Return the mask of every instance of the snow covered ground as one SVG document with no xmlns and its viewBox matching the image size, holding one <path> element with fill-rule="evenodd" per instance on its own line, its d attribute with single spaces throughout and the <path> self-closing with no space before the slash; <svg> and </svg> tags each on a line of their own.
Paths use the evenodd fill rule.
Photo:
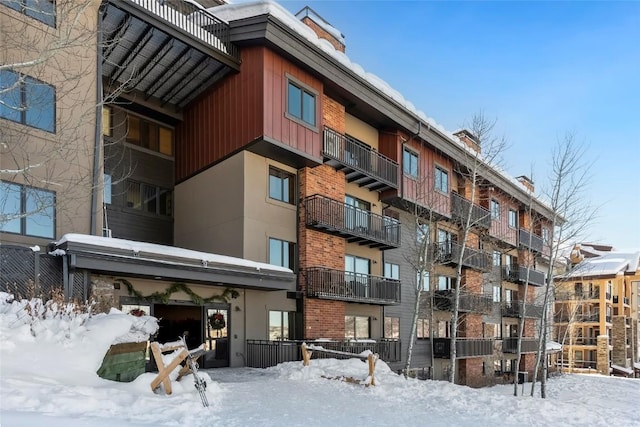
<svg viewBox="0 0 640 427">
<path fill-rule="evenodd" d="M 55 315 L 53 309 L 36 317 L 25 315 L 23 302 L 7 302 L 7 294 L 0 294 L 0 423 L 3 427 L 45 425 L 49 427 L 106 426 L 290 426 L 345 425 L 518 426 L 640 426 L 640 380 L 599 376 L 569 375 L 551 379 L 548 385 L 548 400 L 528 397 L 530 384 L 525 385 L 525 396 L 512 397 L 513 386 L 499 386 L 476 390 L 443 382 L 406 380 L 390 371 L 387 365 L 379 361 L 376 370 L 376 387 L 365 387 L 327 378 L 347 376 L 363 379 L 367 376 L 367 364 L 357 359 L 338 361 L 334 359 L 312 360 L 310 367 L 303 367 L 301 362 L 283 364 L 269 369 L 232 368 L 203 371 L 208 383 L 207 394 L 211 407 L 203 408 L 190 375 L 175 384 L 172 395 L 154 394 L 148 387 L 155 374 L 144 374 L 131 383 L 119 383 L 101 379 L 95 374 L 104 354 L 115 337 L 128 333 L 132 325 L 145 330 L 153 318 L 138 318 L 115 311 L 108 315 Z"/>
</svg>

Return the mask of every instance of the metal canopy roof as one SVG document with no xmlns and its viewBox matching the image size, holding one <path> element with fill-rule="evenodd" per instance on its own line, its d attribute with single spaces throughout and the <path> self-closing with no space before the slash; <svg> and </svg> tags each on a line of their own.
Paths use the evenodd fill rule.
<svg viewBox="0 0 640 427">
<path fill-rule="evenodd" d="M 230 43 L 228 25 L 205 10 L 176 8 L 181 2 L 172 2 L 173 6 L 165 5 L 153 0 L 112 0 L 103 5 L 102 14 L 103 54 L 102 75 L 113 86 L 124 85 L 125 90 L 134 90 L 142 94 L 145 100 L 155 99 L 163 106 L 183 107 L 229 72 L 239 69 L 239 57 L 236 47 Z"/>
</svg>

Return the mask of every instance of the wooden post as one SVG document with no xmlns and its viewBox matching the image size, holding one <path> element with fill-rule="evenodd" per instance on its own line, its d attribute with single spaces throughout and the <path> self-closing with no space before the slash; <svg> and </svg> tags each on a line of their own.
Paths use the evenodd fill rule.
<svg viewBox="0 0 640 427">
<path fill-rule="evenodd" d="M 171 381 L 169 375 L 188 355 L 188 351 L 184 349 L 167 365 L 165 367 L 162 359 L 162 353 L 157 342 L 153 342 L 150 346 L 159 372 L 155 379 L 151 383 L 151 388 L 153 392 L 161 383 L 163 386 L 166 394 L 169 395 L 172 393 Z"/>
<path fill-rule="evenodd" d="M 303 362 L 303 366 L 309 366 L 310 360 L 312 353 L 312 351 L 307 349 L 306 343 L 302 343 L 301 347 Z"/>
<path fill-rule="evenodd" d="M 374 375 L 376 362 L 377 360 L 377 356 L 372 353 L 368 355 L 367 360 L 368 358 L 369 375 L 371 379 L 370 385 L 375 386 L 375 377 Z"/>
</svg>

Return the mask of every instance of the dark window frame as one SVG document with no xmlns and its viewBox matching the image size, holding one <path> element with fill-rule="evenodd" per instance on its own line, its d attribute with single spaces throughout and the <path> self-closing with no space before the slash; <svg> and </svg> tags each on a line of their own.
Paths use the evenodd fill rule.
<svg viewBox="0 0 640 427">
<path fill-rule="evenodd" d="M 125 138 L 126 143 L 130 146 L 173 159 L 175 156 L 175 129 L 166 125 L 136 114 L 126 111 L 126 118 L 127 130 Z M 170 153 L 162 151 L 161 136 L 161 130 L 169 131 L 171 136 L 170 149 Z M 131 132 L 131 120 L 138 120 L 138 135 L 135 139 Z"/>
<path fill-rule="evenodd" d="M 18 235 L 33 237 L 53 239 L 56 235 L 56 225 L 57 221 L 56 208 L 57 200 L 56 193 L 53 191 L 8 181 L 0 181 L 0 185 L 9 187 L 12 186 L 18 187 L 19 195 L 19 212 L 15 212 L 18 217 L 6 222 L 3 227 L 14 221 L 18 221 L 18 226 L 19 230 L 15 231 L 0 229 L 0 232 Z M 29 233 L 29 226 L 30 216 L 32 220 L 34 214 L 42 214 L 42 211 L 50 209 L 51 213 L 43 216 L 50 218 L 50 224 L 46 224 L 46 228 L 52 233 L 46 235 Z M 45 197 L 51 197 L 51 205 L 42 208 L 30 214 L 27 211 L 29 200 L 29 192 L 33 191 L 37 193 L 46 193 Z"/>
<path fill-rule="evenodd" d="M 494 220 L 499 220 L 501 216 L 501 207 L 500 202 L 496 199 L 492 198 L 490 201 L 490 211 L 491 219 Z"/>
<path fill-rule="evenodd" d="M 319 108 L 318 104 L 319 96 L 319 92 L 288 74 L 286 76 L 286 102 L 285 117 L 293 121 L 317 132 L 318 130 L 318 114 Z M 298 109 L 291 103 L 292 89 L 299 91 Z M 306 114 L 305 101 L 305 96 L 311 98 L 313 107 L 311 114 Z"/>
<path fill-rule="evenodd" d="M 444 194 L 449 194 L 449 173 L 448 169 L 436 164 L 434 170 L 434 188 L 435 190 Z"/>
<path fill-rule="evenodd" d="M 292 205 L 296 205 L 296 176 L 292 173 L 283 170 L 273 166 L 269 166 L 268 189 L 268 197 L 272 200 L 274 200 Z M 272 177 L 279 180 L 280 184 L 279 192 L 282 196 L 278 197 L 277 194 L 272 192 Z M 285 185 L 286 179 L 289 180 L 287 185 Z"/>
<path fill-rule="evenodd" d="M 345 315 L 345 338 L 350 339 L 371 339 L 371 319 L 369 316 L 353 315 Z M 368 331 L 367 336 L 357 336 L 358 326 L 363 326 L 358 324 L 358 321 L 366 321 Z M 353 329 L 351 332 L 347 326 L 347 321 L 353 321 Z M 352 335 L 349 334 L 352 333 Z"/>
<path fill-rule="evenodd" d="M 511 228 L 517 228 L 518 226 L 518 214 L 516 210 L 510 208 L 508 214 L 508 226 Z"/>
<path fill-rule="evenodd" d="M 13 75 L 15 78 L 14 88 L 0 95 L 0 97 L 4 98 L 7 110 L 14 113 L 10 115 L 0 115 L 0 118 L 24 125 L 32 128 L 41 130 L 52 134 L 56 134 L 57 110 L 57 98 L 55 86 L 25 74 L 11 70 L 2 70 L 0 74 Z M 35 110 L 29 107 L 29 101 L 30 87 L 38 87 L 42 89 L 50 89 L 52 93 L 40 94 L 40 96 L 46 96 L 51 98 L 51 105 L 45 102 L 44 104 L 40 103 L 36 105 L 45 105 L 40 110 L 46 110 L 51 113 L 51 119 L 50 126 L 45 126 L 30 122 L 29 112 Z M 19 105 L 13 105 L 12 98 L 17 98 L 13 91 L 18 91 Z M 11 117 L 17 114 L 17 118 Z"/>
<path fill-rule="evenodd" d="M 296 243 L 272 237 L 268 237 L 268 260 L 269 264 L 283 267 L 288 268 L 295 272 L 296 270 Z M 282 259 L 283 263 L 280 264 L 272 262 L 272 255 L 271 245 L 272 241 L 279 244 L 280 248 L 280 258 Z M 284 252 L 285 245 L 288 250 L 288 255 L 285 259 Z M 289 265 L 283 265 L 286 259 Z"/>
<path fill-rule="evenodd" d="M 159 186 L 135 180 L 130 180 L 128 179 L 125 181 L 124 202 L 123 206 L 129 211 L 140 212 L 162 218 L 173 218 L 173 190 Z M 155 205 L 155 213 L 145 207 L 152 199 L 144 200 L 144 188 L 155 189 L 155 195 L 153 198 Z M 138 206 L 129 206 L 129 199 L 128 201 L 129 190 L 137 185 L 138 187 L 138 193 L 140 198 L 140 202 Z M 165 210 L 169 213 L 162 213 L 161 204 L 161 200 L 164 198 L 169 203 Z M 164 194 L 168 194 L 168 200 L 162 196 Z"/>
<path fill-rule="evenodd" d="M 400 339 L 400 316 L 385 316 L 383 322 L 384 322 L 383 327 L 383 334 L 384 338 L 391 339 Z"/>
<path fill-rule="evenodd" d="M 419 179 L 419 154 L 412 150 L 407 147 L 403 147 L 403 174 L 408 177 L 414 179 Z M 415 171 L 413 170 L 415 165 Z"/>
<path fill-rule="evenodd" d="M 56 0 L 40 0 L 36 3 L 43 3 L 52 5 L 51 11 L 47 10 L 34 10 L 34 5 L 26 5 L 30 0 L 0 0 L 0 4 L 2 4 L 9 8 L 14 10 L 26 16 L 28 16 L 44 24 L 53 28 L 57 28 L 56 23 L 57 17 L 56 4 Z"/>
</svg>

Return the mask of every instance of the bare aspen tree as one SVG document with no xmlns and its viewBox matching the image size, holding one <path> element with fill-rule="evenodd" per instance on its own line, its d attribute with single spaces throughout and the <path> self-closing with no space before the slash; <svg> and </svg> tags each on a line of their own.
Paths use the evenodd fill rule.
<svg viewBox="0 0 640 427">
<path fill-rule="evenodd" d="M 541 397 L 546 399 L 546 380 L 547 374 L 546 347 L 549 331 L 549 308 L 553 301 L 554 288 L 553 269 L 560 259 L 563 251 L 573 242 L 580 240 L 587 227 L 594 219 L 596 215 L 596 209 L 590 205 L 588 195 L 590 162 L 586 160 L 587 150 L 584 144 L 577 141 L 574 133 L 567 133 L 557 143 L 556 147 L 552 150 L 551 168 L 548 174 L 548 184 L 544 191 L 543 196 L 552 212 L 549 235 L 543 243 L 546 247 L 549 257 L 550 272 L 546 279 L 543 304 L 544 315 L 540 327 L 540 338 L 530 396 L 534 395 L 538 371 L 542 365 L 541 380 Z"/>
</svg>

